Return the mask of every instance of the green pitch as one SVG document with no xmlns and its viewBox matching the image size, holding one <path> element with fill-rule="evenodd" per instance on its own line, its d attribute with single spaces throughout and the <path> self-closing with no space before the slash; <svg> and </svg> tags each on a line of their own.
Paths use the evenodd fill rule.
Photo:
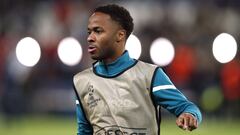
<svg viewBox="0 0 240 135">
<path fill-rule="evenodd" d="M 231 119 L 225 120 L 227 119 L 223 120 L 215 119 L 203 118 L 203 122 L 201 124 L 198 129 L 191 132 L 187 131 L 184 131 L 179 128 L 175 126 L 175 120 L 163 120 L 161 126 L 161 135 L 239 135 L 240 131 L 240 120 L 229 120 Z"/>
<path fill-rule="evenodd" d="M 75 118 L 69 117 L 54 117 L 44 116 L 32 117 L 28 116 L 26 117 L 12 120 L 14 121 L 5 122 L 1 116 L 0 119 L 0 135 L 76 135 L 76 123 Z M 240 120 L 218 120 L 204 119 L 203 123 L 200 126 L 197 130 L 192 132 L 184 131 L 183 131 L 177 127 L 176 128 L 175 121 L 172 119 L 164 119 L 162 120 L 161 129 L 161 135 L 239 135 L 240 131 Z"/>
</svg>

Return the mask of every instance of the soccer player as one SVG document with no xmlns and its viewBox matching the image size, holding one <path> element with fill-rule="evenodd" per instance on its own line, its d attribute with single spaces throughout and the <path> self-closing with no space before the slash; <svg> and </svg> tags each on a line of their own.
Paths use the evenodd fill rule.
<svg viewBox="0 0 240 135">
<path fill-rule="evenodd" d="M 160 121 L 159 108 L 162 107 L 177 116 L 176 123 L 182 129 L 191 131 L 197 128 L 202 118 L 201 114 L 197 106 L 188 100 L 174 85 L 160 67 L 130 58 L 128 51 L 125 50 L 125 45 L 126 41 L 133 29 L 133 20 L 128 11 L 123 7 L 113 4 L 109 5 L 101 6 L 95 9 L 89 19 L 88 28 L 88 36 L 87 40 L 89 45 L 88 50 L 92 59 L 96 60 L 92 67 L 81 72 L 75 75 L 73 80 L 76 94 L 77 96 L 77 109 L 78 135 L 104 135 L 108 134 L 121 135 L 141 135 L 160 135 Z"/>
</svg>

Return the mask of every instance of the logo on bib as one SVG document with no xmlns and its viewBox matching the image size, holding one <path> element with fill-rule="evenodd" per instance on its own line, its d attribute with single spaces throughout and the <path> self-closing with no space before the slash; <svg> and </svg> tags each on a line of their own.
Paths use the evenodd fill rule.
<svg viewBox="0 0 240 135">
<path fill-rule="evenodd" d="M 119 126 L 113 125 L 114 126 L 110 126 L 104 127 L 95 132 L 96 135 L 147 135 L 147 133 L 148 133 L 146 128 L 131 128 Z"/>
<path fill-rule="evenodd" d="M 95 91 L 93 87 L 93 85 L 89 85 L 88 90 L 88 95 L 87 106 L 88 104 L 89 108 L 93 108 L 99 104 L 97 103 L 101 100 L 100 99 L 98 96 L 97 98 L 95 94 L 94 96 Z"/>
</svg>

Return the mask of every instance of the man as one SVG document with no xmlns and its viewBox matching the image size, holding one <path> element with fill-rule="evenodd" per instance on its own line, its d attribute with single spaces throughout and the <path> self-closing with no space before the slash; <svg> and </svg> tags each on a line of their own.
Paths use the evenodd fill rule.
<svg viewBox="0 0 240 135">
<path fill-rule="evenodd" d="M 89 45 L 88 50 L 92 59 L 96 60 L 92 67 L 81 72 L 74 76 L 74 84 L 77 100 L 78 135 L 88 135 L 92 134 L 101 135 L 109 134 L 118 135 L 160 135 L 160 122 L 159 107 L 163 107 L 172 113 L 177 116 L 176 125 L 183 129 L 191 131 L 197 128 L 202 118 L 200 111 L 193 103 L 189 102 L 186 98 L 173 84 L 163 70 L 155 65 L 150 64 L 130 58 L 128 51 L 125 50 L 125 45 L 126 41 L 133 29 L 133 20 L 128 11 L 124 8 L 117 5 L 107 5 L 96 8 L 91 16 L 90 15 L 88 26 L 88 36 L 87 40 Z"/>
</svg>

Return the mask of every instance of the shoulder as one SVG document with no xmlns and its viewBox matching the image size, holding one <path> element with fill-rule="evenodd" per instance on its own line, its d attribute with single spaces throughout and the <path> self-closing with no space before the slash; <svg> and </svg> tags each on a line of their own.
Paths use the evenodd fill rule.
<svg viewBox="0 0 240 135">
<path fill-rule="evenodd" d="M 79 72 L 73 76 L 73 80 L 75 84 L 80 80 L 84 79 L 85 78 L 90 74 L 93 72 L 92 68 L 89 68 L 84 70 L 80 72 Z"/>
<path fill-rule="evenodd" d="M 158 66 L 156 65 L 141 61 L 138 61 L 137 66 L 136 64 L 136 69 L 137 73 L 139 73 L 143 75 L 151 82 L 155 75 L 158 68 Z"/>
<path fill-rule="evenodd" d="M 156 70 L 154 69 L 158 68 L 158 66 L 154 64 L 152 64 L 138 60 L 137 66 L 138 66 L 142 69 L 151 69 Z"/>
</svg>

